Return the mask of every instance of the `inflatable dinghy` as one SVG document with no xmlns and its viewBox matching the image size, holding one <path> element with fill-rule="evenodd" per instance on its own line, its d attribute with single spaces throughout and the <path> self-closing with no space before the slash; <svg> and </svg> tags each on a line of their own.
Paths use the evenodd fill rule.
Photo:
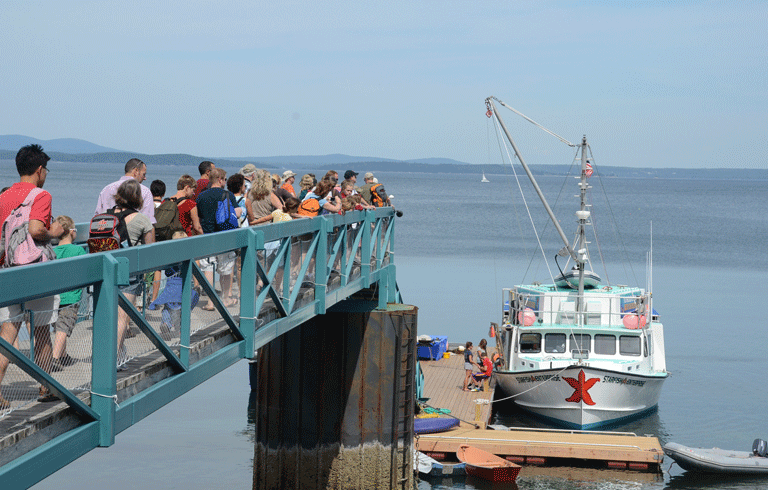
<svg viewBox="0 0 768 490">
<path fill-rule="evenodd" d="M 450 429 L 458 425 L 459 425 L 459 420 L 455 418 L 416 418 L 414 421 L 414 432 L 417 434 L 442 432 Z"/>
<path fill-rule="evenodd" d="M 688 471 L 709 473 L 732 474 L 768 474 L 768 457 L 766 457 L 766 443 L 761 439 L 757 439 L 753 445 L 753 452 L 727 450 L 716 448 L 707 449 L 703 448 L 693 448 L 675 443 L 667 443 L 663 448 L 665 454 L 672 458 L 680 467 Z"/>
<path fill-rule="evenodd" d="M 569 287 L 578 290 L 579 274 L 578 270 L 574 267 L 573 269 L 557 275 L 555 278 L 555 285 L 560 288 Z M 598 287 L 600 282 L 600 276 L 591 270 L 584 270 L 584 285 L 585 289 L 593 289 Z"/>
</svg>

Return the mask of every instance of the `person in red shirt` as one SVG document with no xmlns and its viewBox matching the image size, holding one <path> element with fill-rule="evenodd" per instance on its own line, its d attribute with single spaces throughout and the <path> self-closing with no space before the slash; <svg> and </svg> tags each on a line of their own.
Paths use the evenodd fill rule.
<svg viewBox="0 0 768 490">
<path fill-rule="evenodd" d="M 482 371 L 473 375 L 472 383 L 470 383 L 472 387 L 472 391 L 478 391 L 481 389 L 483 381 L 490 378 L 492 374 L 493 367 L 492 363 L 484 350 L 478 349 L 478 353 L 479 359 L 482 364 Z"/>
<path fill-rule="evenodd" d="M 46 372 L 50 372 L 52 351 L 50 335 L 50 325 L 56 321 L 57 317 L 54 305 L 54 296 L 25 302 L 23 305 L 10 305 L 0 309 L 0 336 L 10 344 L 15 342 L 24 316 L 28 310 L 34 311 L 35 362 Z M 36 188 L 42 188 L 48 174 L 47 164 L 50 159 L 39 145 L 33 144 L 21 148 L 16 156 L 16 164 L 20 180 L 0 195 L 0 224 L 4 223 L 13 210 L 22 204 L 32 190 Z M 52 196 L 46 191 L 42 191 L 33 201 L 29 217 L 28 232 L 41 246 L 50 248 L 50 240 L 63 236 L 64 230 L 60 223 L 52 220 L 51 210 Z M 56 399 L 45 387 L 41 386 L 39 392 L 40 396 L 39 401 L 52 401 Z M 9 363 L 7 358 L 0 355 L 0 384 L 5 374 Z M 0 411 L 11 407 L 10 403 L 0 395 Z"/>
<path fill-rule="evenodd" d="M 198 169 L 201 177 L 198 179 L 197 184 L 195 189 L 194 198 L 196 200 L 200 193 L 210 188 L 211 186 L 210 175 L 212 170 L 216 168 L 213 162 L 208 161 L 204 161 L 199 164 Z"/>
</svg>

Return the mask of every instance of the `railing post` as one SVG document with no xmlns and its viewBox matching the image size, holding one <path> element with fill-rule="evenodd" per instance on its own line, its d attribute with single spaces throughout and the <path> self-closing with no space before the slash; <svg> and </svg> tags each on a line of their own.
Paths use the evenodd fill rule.
<svg viewBox="0 0 768 490">
<path fill-rule="evenodd" d="M 331 218 L 322 216 L 318 233 L 318 244 L 315 254 L 315 287 L 314 285 L 315 294 L 316 314 L 325 314 L 326 310 L 326 292 L 329 272 L 328 267 L 328 240 L 329 230 L 333 230 L 333 222 Z"/>
<path fill-rule="evenodd" d="M 245 339 L 244 343 L 245 347 L 244 357 L 250 359 L 254 358 L 254 342 L 256 319 L 257 313 L 255 301 L 256 297 L 257 274 L 256 267 L 257 257 L 256 253 L 257 245 L 257 234 L 256 230 L 249 228 L 246 235 L 246 246 L 241 249 L 241 263 L 242 265 L 240 286 L 240 329 Z"/>
<path fill-rule="evenodd" d="M 365 210 L 365 219 L 361 224 L 361 228 L 360 232 L 363 233 L 361 243 L 361 266 L 361 277 L 366 288 L 370 285 L 370 278 L 371 266 L 370 266 L 372 251 L 372 228 L 375 221 L 375 210 Z"/>
<path fill-rule="evenodd" d="M 103 256 L 103 280 L 94 286 L 94 313 L 92 351 L 92 370 L 91 407 L 100 416 L 99 445 L 104 447 L 114 445 L 115 433 L 116 386 L 118 295 L 118 286 L 129 284 L 128 258 L 116 258 L 106 252 Z"/>
<path fill-rule="evenodd" d="M 186 260 L 181 263 L 182 292 L 181 311 L 180 319 L 179 360 L 188 369 L 190 365 L 189 357 L 190 351 L 191 323 L 191 298 L 193 286 L 192 260 Z"/>
</svg>

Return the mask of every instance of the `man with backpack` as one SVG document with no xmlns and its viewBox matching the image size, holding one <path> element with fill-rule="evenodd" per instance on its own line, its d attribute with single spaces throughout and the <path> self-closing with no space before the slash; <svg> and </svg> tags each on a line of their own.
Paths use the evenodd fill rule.
<svg viewBox="0 0 768 490">
<path fill-rule="evenodd" d="M 391 204 L 388 196 L 384 188 L 383 184 L 378 183 L 374 176 L 370 171 L 364 175 L 365 185 L 360 188 L 359 191 L 365 201 L 376 207 L 390 206 Z"/>
<path fill-rule="evenodd" d="M 223 169 L 215 168 L 210 173 L 210 189 L 202 192 L 197 198 L 197 208 L 200 221 L 204 234 L 207 234 L 239 228 L 238 218 L 243 210 L 238 206 L 233 194 L 226 189 L 226 173 Z M 221 297 L 224 306 L 228 307 L 236 305 L 238 299 L 231 297 L 233 273 L 236 255 L 233 250 L 219 255 L 203 258 L 198 262 L 210 285 L 214 286 L 214 266 L 220 277 Z M 213 311 L 213 305 L 210 301 L 203 309 L 207 311 Z"/>
<path fill-rule="evenodd" d="M 33 144 L 21 148 L 15 158 L 20 180 L 0 196 L 0 222 L 2 229 L 0 236 L 0 259 L 3 263 L 2 267 L 11 267 L 43 262 L 56 259 L 50 241 L 59 238 L 65 233 L 60 223 L 52 220 L 51 208 L 52 200 L 51 194 L 42 189 L 48 173 L 47 163 L 50 159 L 39 145 Z M 54 297 L 51 296 L 0 308 L 0 336 L 10 344 L 14 343 L 27 311 L 34 311 L 35 362 L 46 372 L 50 372 L 52 349 L 49 326 L 56 321 L 57 314 L 54 308 Z M 40 386 L 38 401 L 52 401 L 56 399 L 47 388 Z M 0 355 L 0 384 L 5 374 L 9 363 L 7 358 Z M 10 403 L 0 395 L 0 410 L 10 408 Z"/>
<path fill-rule="evenodd" d="M 129 179 L 133 179 L 141 184 L 146 178 L 147 168 L 145 163 L 137 158 L 132 158 L 126 163 L 124 168 L 125 174 L 119 180 L 105 186 L 99 195 L 94 215 L 104 213 L 109 209 L 115 207 L 115 201 L 114 197 L 118 189 L 123 182 Z M 153 225 L 156 221 L 154 215 L 155 207 L 153 203 L 153 197 L 150 189 L 143 185 L 140 185 L 143 202 L 142 208 L 138 211 L 145 215 Z"/>
</svg>

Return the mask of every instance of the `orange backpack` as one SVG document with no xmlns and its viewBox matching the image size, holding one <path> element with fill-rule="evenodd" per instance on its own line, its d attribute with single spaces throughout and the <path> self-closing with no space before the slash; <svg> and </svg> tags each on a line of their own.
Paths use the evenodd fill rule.
<svg viewBox="0 0 768 490">
<path fill-rule="evenodd" d="M 383 184 L 378 183 L 373 185 L 370 189 L 372 201 L 371 204 L 377 207 L 382 207 L 386 205 L 386 192 L 384 189 Z"/>
<path fill-rule="evenodd" d="M 318 216 L 321 210 L 318 199 L 312 198 L 308 198 L 301 202 L 298 209 L 297 214 L 304 216 L 313 217 Z"/>
</svg>

